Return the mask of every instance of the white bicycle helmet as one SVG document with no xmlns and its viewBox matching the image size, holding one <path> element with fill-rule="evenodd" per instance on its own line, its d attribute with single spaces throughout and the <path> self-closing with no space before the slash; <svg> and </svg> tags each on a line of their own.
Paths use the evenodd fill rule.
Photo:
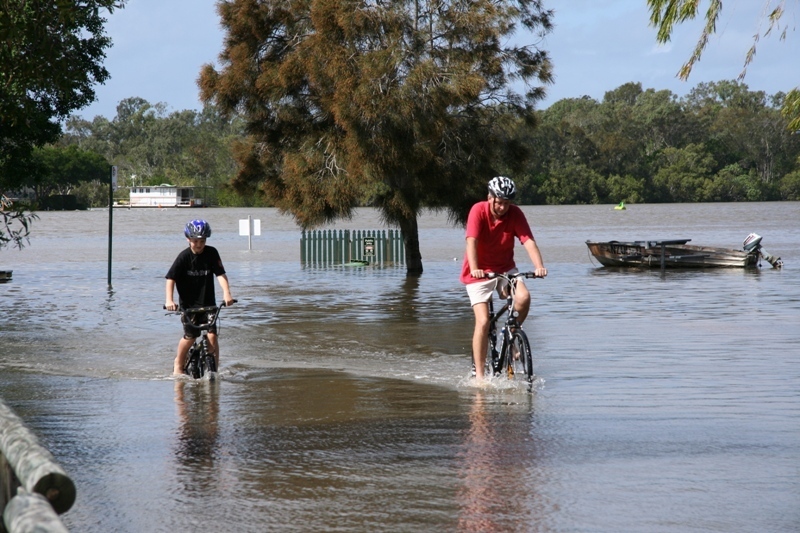
<svg viewBox="0 0 800 533">
<path fill-rule="evenodd" d="M 515 197 L 516 189 L 514 182 L 509 177 L 499 176 L 491 179 L 488 185 L 489 193 L 495 197 L 500 199 L 511 200 Z"/>
</svg>

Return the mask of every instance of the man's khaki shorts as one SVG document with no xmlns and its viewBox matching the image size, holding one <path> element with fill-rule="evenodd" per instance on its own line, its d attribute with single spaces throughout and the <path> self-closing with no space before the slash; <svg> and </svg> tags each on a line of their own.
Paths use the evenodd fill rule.
<svg viewBox="0 0 800 533">
<path fill-rule="evenodd" d="M 481 303 L 488 303 L 492 298 L 493 292 L 497 291 L 498 295 L 502 295 L 508 283 L 504 278 L 494 278 L 467 284 L 466 289 L 470 300 L 471 306 Z M 517 272 L 514 269 L 511 273 Z"/>
</svg>

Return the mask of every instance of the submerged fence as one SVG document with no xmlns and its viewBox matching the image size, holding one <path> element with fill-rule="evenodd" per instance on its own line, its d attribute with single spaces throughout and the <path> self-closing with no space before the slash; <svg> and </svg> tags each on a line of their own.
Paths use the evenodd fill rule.
<svg viewBox="0 0 800 533">
<path fill-rule="evenodd" d="M 372 264 L 387 265 L 394 264 L 401 265 L 405 263 L 405 252 L 403 238 L 400 230 L 319 230 L 303 231 L 301 237 L 301 263 L 309 265 L 323 265 Z"/>
</svg>

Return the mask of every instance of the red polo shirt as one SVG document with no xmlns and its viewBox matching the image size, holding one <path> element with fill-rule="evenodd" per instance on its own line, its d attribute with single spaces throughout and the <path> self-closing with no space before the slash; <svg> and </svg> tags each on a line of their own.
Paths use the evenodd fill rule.
<svg viewBox="0 0 800 533">
<path fill-rule="evenodd" d="M 482 201 L 475 204 L 470 211 L 467 222 L 465 238 L 474 237 L 477 241 L 477 248 L 478 268 L 489 272 L 504 273 L 516 268 L 514 257 L 515 236 L 523 244 L 529 239 L 533 238 L 532 232 L 524 214 L 518 206 L 512 204 L 505 215 L 495 221 L 492 217 L 488 201 Z M 483 280 L 471 277 L 468 259 L 465 252 L 460 281 L 465 284 L 477 282 Z"/>
</svg>

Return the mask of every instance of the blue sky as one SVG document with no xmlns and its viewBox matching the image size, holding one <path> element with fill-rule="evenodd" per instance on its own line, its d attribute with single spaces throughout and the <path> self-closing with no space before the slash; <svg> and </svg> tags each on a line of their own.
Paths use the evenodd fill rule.
<svg viewBox="0 0 800 533">
<path fill-rule="evenodd" d="M 764 21 L 760 17 L 767 0 L 728 0 L 724 5 L 715 36 L 687 82 L 680 81 L 675 75 L 691 54 L 700 32 L 701 20 L 679 26 L 669 45 L 657 45 L 654 28 L 649 27 L 646 0 L 545 0 L 546 8 L 555 10 L 555 29 L 539 46 L 549 52 L 555 68 L 555 83 L 547 88 L 548 96 L 538 107 L 544 108 L 561 99 L 586 95 L 602 101 L 604 93 L 628 82 L 641 82 L 644 88 L 666 89 L 683 96 L 699 83 L 738 78 L 746 53 Z M 114 44 L 108 51 L 105 65 L 112 77 L 105 85 L 96 87 L 98 101 L 75 113 L 90 120 L 97 115 L 114 118 L 119 101 L 131 97 L 140 97 L 152 103 L 164 102 L 170 111 L 201 108 L 196 81 L 202 65 L 216 62 L 224 40 L 214 0 L 129 0 L 127 7 L 109 16 L 106 29 Z M 786 92 L 800 84 L 800 33 L 797 29 L 800 6 L 790 1 L 783 22 L 789 29 L 783 42 L 775 34 L 761 39 L 744 81 L 751 90 L 762 90 L 771 95 L 780 91 Z"/>
</svg>

